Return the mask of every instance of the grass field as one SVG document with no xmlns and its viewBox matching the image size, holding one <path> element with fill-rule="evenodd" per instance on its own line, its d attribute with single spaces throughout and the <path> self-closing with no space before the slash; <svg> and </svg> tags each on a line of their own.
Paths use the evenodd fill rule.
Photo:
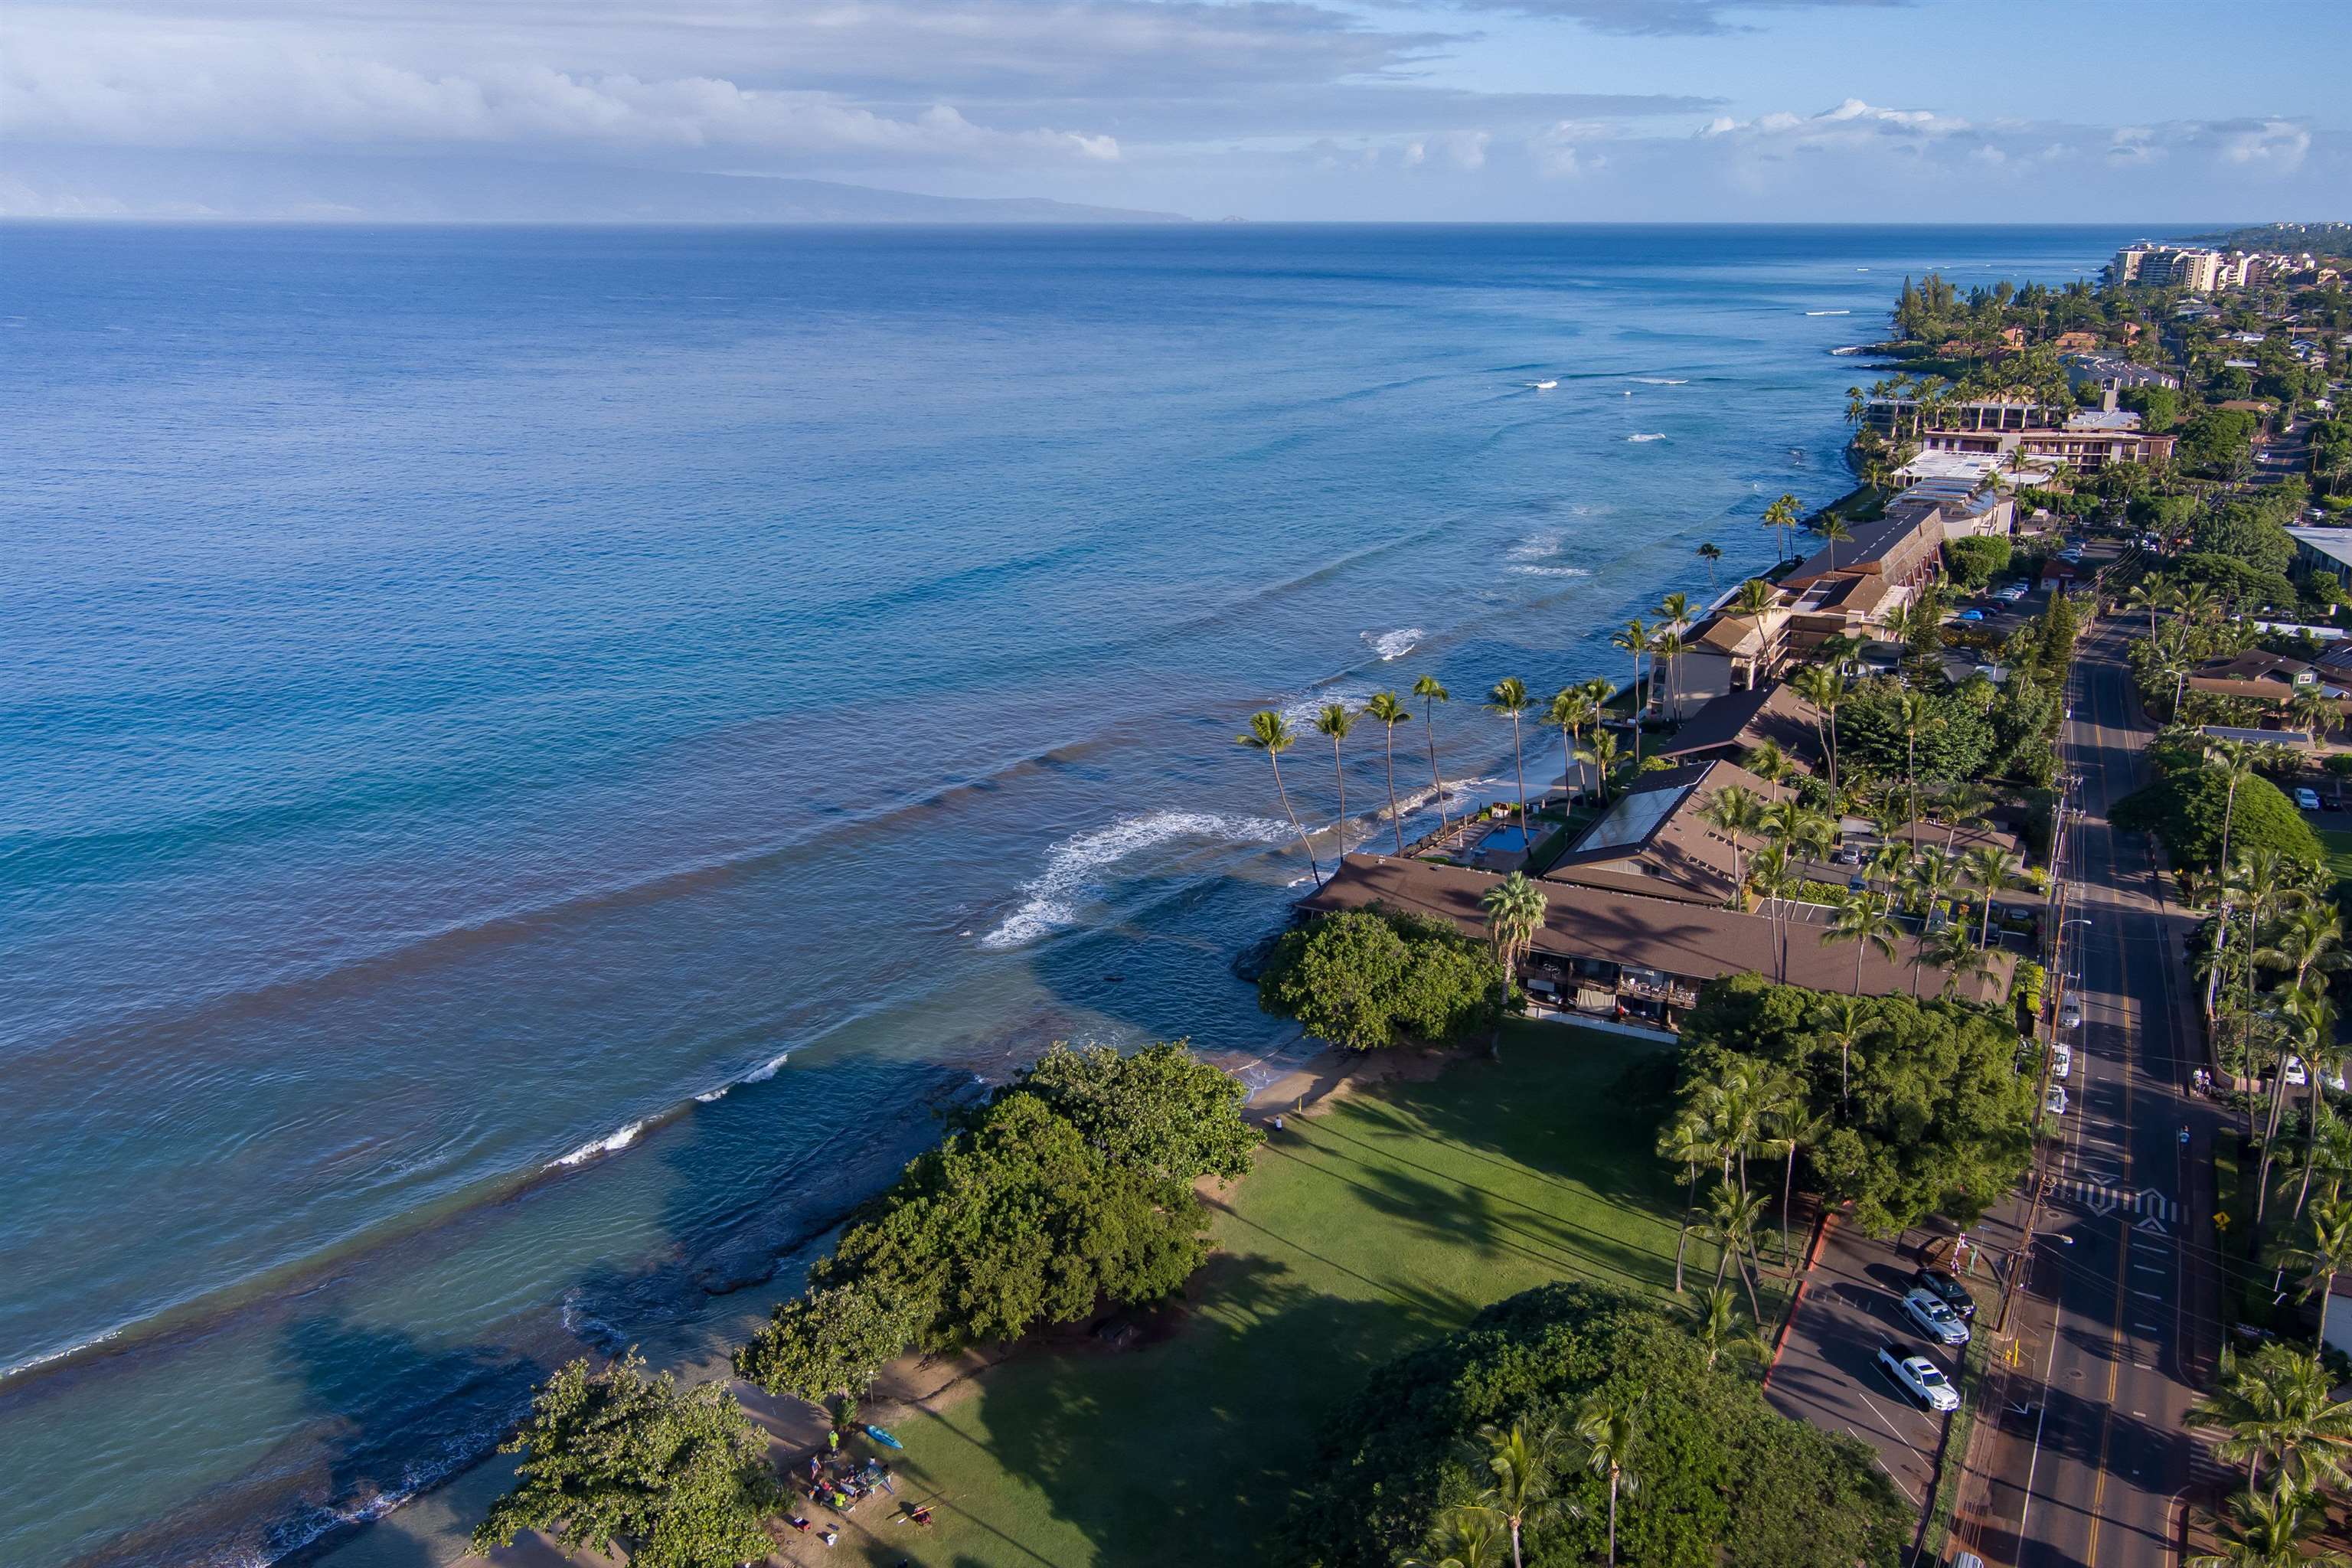
<svg viewBox="0 0 2352 1568">
<path fill-rule="evenodd" d="M 2352 879 L 2352 830 L 2330 828 L 2315 828 L 2326 853 L 2328 866 L 2338 879 Z"/>
<path fill-rule="evenodd" d="M 1566 1276 L 1663 1291 L 1671 1281 L 1675 1192 L 1652 1152 L 1661 1058 L 1672 1048 L 1607 1033 L 1523 1025 L 1506 1036 L 1501 1062 L 1465 1058 L 1431 1082 L 1391 1084 L 1307 1119 L 1292 1118 L 1213 1217 L 1218 1255 L 1191 1287 L 1188 1306 L 1133 1350 L 1033 1351 L 987 1373 L 937 1412 L 898 1421 L 900 1495 L 940 1498 L 936 1527 L 922 1531 L 874 1511 L 840 1542 L 848 1561 L 960 1568 L 1265 1562 L 1267 1537 L 1300 1481 L 1321 1419 L 1381 1361 L 1464 1321 L 1486 1302 Z M 1713 1260 L 1694 1242 L 1703 1278 Z"/>
</svg>

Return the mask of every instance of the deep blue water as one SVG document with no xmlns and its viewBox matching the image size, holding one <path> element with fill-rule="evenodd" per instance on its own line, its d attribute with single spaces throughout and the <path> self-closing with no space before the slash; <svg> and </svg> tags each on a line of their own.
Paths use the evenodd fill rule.
<svg viewBox="0 0 2352 1568">
<path fill-rule="evenodd" d="M 539 1370 L 586 1346 L 681 1354 L 740 1327 L 736 1286 L 758 1279 L 932 1134 L 931 1110 L 1064 1036 L 1130 1042 L 1183 1034 L 1239 1065 L 1285 1045 L 1226 962 L 1275 922 L 1306 869 L 1256 760 L 1231 741 L 1252 708 L 1354 700 L 1433 669 L 1460 698 L 1439 720 L 1448 778 L 1499 781 L 1508 734 L 1474 699 L 1506 673 L 1540 691 L 1623 666 L 1606 636 L 1667 591 L 1707 588 L 1696 544 L 1720 542 L 1727 582 L 1769 557 L 1765 503 L 1839 494 L 1842 395 L 1901 275 L 1940 264 L 1961 280 L 2089 276 L 2122 236 L 2085 230 L 1214 227 L 1169 231 L 627 231 L 14 226 L 0 230 L 0 392 L 13 449 L 0 510 L 0 1547 L 6 1563 L 256 1562 L 480 1451 Z M 1286 772 L 1331 853 L 1331 760 L 1309 734 Z M 1383 805 L 1377 744 L 1358 731 L 1349 807 Z"/>
</svg>

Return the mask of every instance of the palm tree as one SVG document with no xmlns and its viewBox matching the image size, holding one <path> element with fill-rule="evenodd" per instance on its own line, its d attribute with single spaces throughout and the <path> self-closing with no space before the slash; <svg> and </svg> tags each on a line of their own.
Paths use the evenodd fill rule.
<svg viewBox="0 0 2352 1568">
<path fill-rule="evenodd" d="M 1345 836 L 1347 817 L 1341 744 L 1353 727 L 1354 716 L 1342 703 L 1332 703 L 1324 706 L 1317 712 L 1316 726 L 1318 732 L 1329 738 L 1334 751 L 1335 771 L 1339 800 L 1339 817 L 1337 826 L 1338 853 L 1343 858 L 1347 847 Z"/>
<path fill-rule="evenodd" d="M 1760 578 L 1751 578 L 1743 582 L 1729 604 L 1738 615 L 1757 619 L 1760 634 L 1762 616 L 1777 604 L 1779 592 L 1772 584 Z"/>
<path fill-rule="evenodd" d="M 1787 533 L 1796 523 L 1801 513 L 1801 504 L 1793 495 L 1784 493 L 1768 507 L 1761 520 L 1762 525 L 1775 531 L 1778 559 L 1786 560 L 1790 553 L 1787 544 Z"/>
<path fill-rule="evenodd" d="M 2009 886 L 2013 879 L 2013 870 L 2008 854 L 1995 844 L 1972 846 L 1960 856 L 1960 868 L 1963 880 L 1981 890 L 1983 904 L 1979 939 L 1979 947 L 1990 947 L 1990 922 L 1996 893 Z"/>
<path fill-rule="evenodd" d="M 1836 571 L 1836 547 L 1839 543 L 1852 542 L 1853 535 L 1842 517 L 1834 512 L 1824 512 L 1816 523 L 1816 531 L 1829 546 L 1829 570 Z"/>
<path fill-rule="evenodd" d="M 1658 1140 L 1659 1156 L 1683 1163 L 1685 1170 L 1685 1199 L 1679 1224 L 1675 1266 L 1675 1294 L 1682 1295 L 1685 1247 L 1695 1207 L 1696 1183 L 1700 1165 L 1716 1163 L 1722 1155 L 1705 1119 L 1694 1110 L 1687 1110 L 1669 1122 Z"/>
<path fill-rule="evenodd" d="M 2230 847 L 2234 812 L 2234 799 L 2239 784 L 2254 774 L 2254 763 L 2251 747 L 2242 742 L 2217 739 L 2208 742 L 2205 752 L 2205 763 L 2221 771 L 2227 784 L 2224 824 L 2218 863 L 2225 868 L 2231 865 Z"/>
<path fill-rule="evenodd" d="M 2290 699 L 2285 710 L 2286 719 L 2297 729 L 2312 736 L 2315 749 L 2324 745 L 2327 733 L 2338 722 L 2339 711 L 2336 702 L 2315 689 L 2306 689 L 2298 691 Z"/>
<path fill-rule="evenodd" d="M 2322 1303 L 2323 1328 L 2326 1303 L 2332 1299 L 2338 1276 L 2352 1269 L 2352 1204 L 2337 1201 L 2325 1201 L 2310 1207 L 2307 1217 L 2311 1233 L 2303 1244 L 2281 1248 L 2279 1263 L 2297 1275 L 2303 1285 L 2302 1297 L 2306 1301 L 2316 1296 Z M 2312 1075 L 2317 1077 L 2315 1064 Z"/>
<path fill-rule="evenodd" d="M 1787 984 L 1787 946 L 1784 925 L 1785 904 L 1792 904 L 1802 880 L 1785 844 L 1776 843 L 1758 851 L 1748 861 L 1747 879 L 1748 885 L 1768 900 L 1776 945 L 1777 980 Z"/>
<path fill-rule="evenodd" d="M 1490 945 L 1508 984 L 1517 960 L 1530 950 L 1534 935 L 1542 929 L 1549 899 L 1521 870 L 1514 872 L 1485 893 L 1479 902 L 1486 912 Z"/>
<path fill-rule="evenodd" d="M 1947 973 L 1940 994 L 1948 1001 L 1967 981 L 1980 981 L 1995 972 L 1989 955 L 1972 942 L 1963 923 L 1955 921 L 1946 926 L 1926 942 L 1927 960 Z"/>
<path fill-rule="evenodd" d="M 1735 1182 L 1743 1196 L 1747 1192 L 1745 1158 L 1762 1138 L 1763 1079 L 1755 1063 L 1734 1060 L 1711 1077 L 1697 1080 L 1688 1090 L 1688 1109 L 1711 1139 L 1724 1183 Z"/>
<path fill-rule="evenodd" d="M 1444 791 L 1439 771 L 1433 736 L 1433 707 L 1435 701 L 1450 701 L 1450 692 L 1432 675 L 1425 673 L 1417 678 L 1412 688 L 1412 695 L 1422 700 L 1424 707 L 1424 725 L 1433 780 L 1433 793 L 1440 813 L 1442 835 L 1449 830 L 1444 805 Z"/>
<path fill-rule="evenodd" d="M 1724 553 L 1720 547 L 1711 542 L 1700 543 L 1696 552 L 1706 563 L 1709 578 L 1709 592 L 1713 595 L 1717 586 L 1717 566 Z"/>
<path fill-rule="evenodd" d="M 1616 1528 L 1620 1494 L 1631 1495 L 1638 1489 L 1638 1477 L 1629 1467 L 1641 1433 L 1634 1410 L 1622 1401 L 1597 1394 L 1587 1396 L 1577 1411 L 1574 1432 L 1584 1447 L 1584 1468 L 1594 1476 L 1606 1478 L 1609 1492 L 1606 1563 L 1615 1564 Z"/>
<path fill-rule="evenodd" d="M 1997 801 L 1990 792 L 1972 781 L 1960 781 L 1952 784 L 1937 798 L 1937 805 L 1948 829 L 1946 852 L 1955 852 L 1958 831 L 1964 826 L 1975 826 L 1987 819 Z"/>
<path fill-rule="evenodd" d="M 2151 640 L 2157 636 L 2157 616 L 2159 612 L 2176 607 L 2180 602 L 2180 593 L 2168 579 L 2151 574 L 2134 584 L 2126 598 L 2126 607 L 2134 610 L 2146 609 L 2148 615 Z"/>
<path fill-rule="evenodd" d="M 1906 773 L 1910 820 L 1918 821 L 1917 793 L 1916 762 L 1916 742 L 1918 733 L 1934 721 L 1934 712 L 1924 697 L 1918 692 L 1906 689 L 1898 694 L 1895 710 L 1896 721 L 1903 731 L 1906 740 Z"/>
<path fill-rule="evenodd" d="M 1741 1329 L 1733 1292 L 1727 1287 L 1717 1287 L 1706 1292 L 1700 1302 L 1695 1303 L 1693 1331 L 1706 1353 L 1706 1365 L 1711 1370 L 1725 1353 L 1761 1363 L 1771 1360 L 1770 1344 L 1756 1328 Z"/>
<path fill-rule="evenodd" d="M 1642 683 L 1642 657 L 1651 647 L 1650 627 L 1637 617 L 1630 620 L 1610 637 L 1612 646 L 1629 654 L 1632 663 L 1629 717 L 1633 726 L 1635 758 L 1639 759 L 1643 708 Z"/>
<path fill-rule="evenodd" d="M 1762 1125 L 1769 1135 L 1759 1148 L 1780 1152 L 1784 1159 L 1784 1179 L 1781 1204 L 1780 1243 L 1780 1266 L 1788 1268 L 1794 1163 L 1799 1149 L 1811 1146 L 1824 1123 L 1809 1108 L 1804 1083 L 1792 1073 L 1783 1071 L 1768 1079 Z"/>
<path fill-rule="evenodd" d="M 1784 784 L 1794 770 L 1784 750 L 1776 740 L 1768 737 L 1763 740 L 1744 757 L 1741 764 L 1747 772 L 1771 784 Z"/>
<path fill-rule="evenodd" d="M 1822 1041 L 1839 1048 L 1841 1072 L 1840 1105 L 1843 1115 L 1848 1101 L 1850 1059 L 1853 1049 L 1864 1042 L 1874 1026 L 1872 1015 L 1857 994 L 1843 998 L 1828 996 L 1818 1005 L 1812 1020 Z"/>
<path fill-rule="evenodd" d="M 1533 701 L 1523 683 L 1516 677 L 1502 679 L 1489 692 L 1486 706 L 1489 711 L 1507 718 L 1512 724 L 1519 804 L 1519 820 L 1524 836 L 1528 827 L 1521 739 L 1521 719 L 1532 709 Z"/>
<path fill-rule="evenodd" d="M 1718 1266 L 1713 1284 L 1720 1288 L 1726 1269 L 1736 1268 L 1750 1300 L 1751 1313 L 1761 1321 L 1760 1308 L 1747 1262 L 1754 1255 L 1756 1233 L 1762 1221 L 1766 1202 L 1762 1194 L 1744 1193 L 1727 1181 L 1719 1184 L 1710 1199 L 1704 1235 L 1718 1247 Z"/>
<path fill-rule="evenodd" d="M 1746 882 L 1743 839 L 1759 836 L 1762 829 L 1764 802 L 1755 792 L 1742 785 L 1731 784 L 1715 791 L 1700 806 L 1700 818 L 1708 826 L 1724 834 L 1730 842 L 1735 857 L 1734 886 L 1727 906 L 1744 908 Z"/>
<path fill-rule="evenodd" d="M 1864 964 L 1870 950 L 1874 947 L 1891 963 L 1895 960 L 1903 929 L 1867 889 L 1843 891 L 1832 905 L 1832 915 L 1819 942 L 1826 947 L 1851 942 L 1856 955 L 1853 987 L 1853 996 L 1860 997 Z M 1842 1100 L 1844 1092 L 1842 1068 Z"/>
<path fill-rule="evenodd" d="M 1373 694 L 1365 706 L 1364 715 L 1383 725 L 1384 751 L 1384 768 L 1390 811 L 1398 855 L 1402 856 L 1406 850 L 1402 830 L 1402 816 L 1395 792 L 1393 767 L 1394 730 L 1400 724 L 1409 722 L 1410 712 L 1393 691 L 1383 690 Z"/>
<path fill-rule="evenodd" d="M 1406 1558 L 1402 1568 L 1499 1568 L 1506 1558 L 1509 1536 L 1507 1522 L 1503 1515 L 1489 1507 L 1465 1505 L 1445 1510 L 1433 1534 L 1432 1549 L 1437 1555 L 1433 1559 Z"/>
<path fill-rule="evenodd" d="M 1570 780 L 1583 725 L 1597 720 L 1597 710 L 1591 698 L 1581 687 L 1568 687 L 1556 693 L 1546 713 L 1546 721 L 1559 728 L 1563 738 L 1563 806 L 1573 792 Z"/>
<path fill-rule="evenodd" d="M 1817 735 L 1822 739 L 1828 763 L 1829 790 L 1833 802 L 1838 792 L 1838 760 L 1835 713 L 1845 693 L 1843 682 L 1833 671 L 1818 664 L 1799 671 L 1789 686 L 1813 711 Z"/>
<path fill-rule="evenodd" d="M 1279 755 L 1296 742 L 1286 720 L 1276 710 L 1264 710 L 1251 715 L 1249 731 L 1237 737 L 1237 742 L 1265 753 L 1271 763 L 1281 804 L 1310 859 L 1310 868 L 1317 881 L 1320 882 L 1319 866 L 1308 837 L 1291 807 L 1279 770 Z"/>
<path fill-rule="evenodd" d="M 2326 1526 L 2326 1506 L 2322 1499 L 2282 1486 L 2264 1492 L 2242 1491 L 2231 1498 L 2228 1513 L 2213 1522 L 2219 1551 L 2186 1558 L 2183 1568 L 2344 1568 L 2352 1559 L 2333 1551 L 2307 1555 L 2304 1546 Z"/>
<path fill-rule="evenodd" d="M 1516 1421 L 1507 1432 L 1491 1424 L 1479 1426 L 1478 1435 L 1487 1448 L 1487 1465 L 1496 1480 L 1481 1496 L 1481 1503 L 1505 1519 L 1508 1528 L 1515 1567 L 1522 1563 L 1522 1537 L 1546 1526 L 1561 1512 L 1561 1502 L 1555 1495 L 1555 1475 L 1564 1441 L 1556 1426 L 1547 1426 L 1531 1434 Z"/>
<path fill-rule="evenodd" d="M 1666 671 L 1668 690 L 1668 710 L 1671 717 L 1678 722 L 1683 716 L 1677 676 L 1679 661 L 1688 648 L 1680 628 L 1670 626 L 1654 636 L 1652 643 L 1654 681 L 1658 660 L 1664 660 Z"/>
<path fill-rule="evenodd" d="M 1920 849 L 1910 857 L 1906 890 L 1918 900 L 1923 938 L 1937 907 L 1958 881 L 1957 865 L 1940 849 L 1931 845 Z M 1928 952 L 1924 940 L 1915 951 L 1914 970 L 1914 995 L 1917 996 L 1920 965 Z"/>
<path fill-rule="evenodd" d="M 1609 777 L 1618 760 L 1619 749 L 1614 732 L 1598 727 L 1591 742 L 1575 753 L 1580 762 L 1590 765 L 1594 771 L 1601 805 L 1606 805 L 1609 796 Z"/>
<path fill-rule="evenodd" d="M 2315 1352 L 2298 1351 L 2283 1343 L 2270 1343 L 2242 1360 L 2225 1348 L 2213 1390 L 2191 1405 L 2183 1419 L 2187 1427 L 2219 1427 L 2227 1434 L 2216 1447 L 2222 1458 L 2245 1464 L 2248 1489 L 2256 1488 L 2264 1464 L 2276 1468 L 2282 1479 L 2300 1490 L 2317 1484 L 2343 1485 L 2345 1458 L 2352 1449 L 2352 1404 L 2331 1398 L 2332 1381 Z"/>
</svg>

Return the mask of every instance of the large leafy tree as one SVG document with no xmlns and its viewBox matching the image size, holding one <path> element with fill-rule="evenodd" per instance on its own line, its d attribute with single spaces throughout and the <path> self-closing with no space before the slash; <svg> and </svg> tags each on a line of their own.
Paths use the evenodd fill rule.
<svg viewBox="0 0 2352 1568">
<path fill-rule="evenodd" d="M 1848 759 L 1857 759 L 1882 776 L 1912 779 L 1928 791 L 1939 791 L 1957 782 L 1982 777 L 1994 750 L 1995 737 L 1989 718 L 1969 704 L 1952 696 L 1902 690 L 1892 680 L 1868 679 L 1848 692 L 1838 711 L 1841 744 Z"/>
<path fill-rule="evenodd" d="M 1340 911 L 1285 933 L 1276 945 L 1259 979 L 1259 1005 L 1267 1013 L 1297 1019 L 1311 1035 L 1349 1048 L 1367 1051 L 1392 1045 L 1408 1037 L 1440 1044 L 1465 1039 L 1492 1026 L 1504 999 L 1503 975 L 1488 948 L 1448 924 L 1387 909 Z"/>
<path fill-rule="evenodd" d="M 599 1371 L 582 1359 L 561 1368 L 536 1394 L 530 1417 L 501 1451 L 522 1454 L 515 1488 L 494 1503 L 472 1540 L 480 1553 L 509 1544 L 524 1530 L 545 1531 L 566 1549 L 604 1551 L 618 1543 L 646 1568 L 727 1568 L 769 1552 L 773 1546 L 762 1525 L 781 1500 L 781 1489 L 764 1463 L 764 1438 L 722 1384 L 708 1384 L 681 1390 L 668 1373 L 649 1379 L 635 1353 Z"/>
<path fill-rule="evenodd" d="M 1231 1074 L 1193 1057 L 1183 1042 L 1168 1042 L 1124 1055 L 1106 1045 L 1076 1049 L 1058 1043 L 998 1094 L 998 1101 L 1018 1094 L 1034 1095 L 1072 1124 L 1113 1163 L 1186 1184 L 1206 1174 L 1233 1180 L 1245 1174 L 1263 1135 L 1241 1117 L 1248 1089 Z"/>
<path fill-rule="evenodd" d="M 2324 853 L 2316 835 L 2277 787 L 2257 774 L 2240 777 L 2232 801 L 2231 781 L 2221 767 L 2179 768 L 2116 805 L 2109 818 L 2120 829 L 2154 832 L 2163 840 L 2175 868 L 2210 875 L 2221 868 L 2225 826 L 2232 860 L 2254 850 L 2267 850 L 2308 867 L 2323 864 Z"/>
</svg>

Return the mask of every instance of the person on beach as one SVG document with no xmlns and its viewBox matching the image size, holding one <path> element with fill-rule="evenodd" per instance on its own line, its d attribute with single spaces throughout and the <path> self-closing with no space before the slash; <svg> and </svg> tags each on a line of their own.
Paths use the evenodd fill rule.
<svg viewBox="0 0 2352 1568">
<path fill-rule="evenodd" d="M 839 1450 L 841 1440 L 838 1429 L 828 1432 L 827 1436 L 828 1452 L 837 1454 Z"/>
<path fill-rule="evenodd" d="M 829 1526 L 821 1533 L 820 1538 L 824 1544 L 829 1549 L 835 1546 L 838 1539 L 838 1531 L 835 1528 Z"/>
<path fill-rule="evenodd" d="M 808 1532 L 812 1527 L 811 1521 L 807 1519 L 797 1515 L 793 1515 L 788 1517 L 790 1524 L 797 1531 L 803 1533 Z"/>
</svg>

